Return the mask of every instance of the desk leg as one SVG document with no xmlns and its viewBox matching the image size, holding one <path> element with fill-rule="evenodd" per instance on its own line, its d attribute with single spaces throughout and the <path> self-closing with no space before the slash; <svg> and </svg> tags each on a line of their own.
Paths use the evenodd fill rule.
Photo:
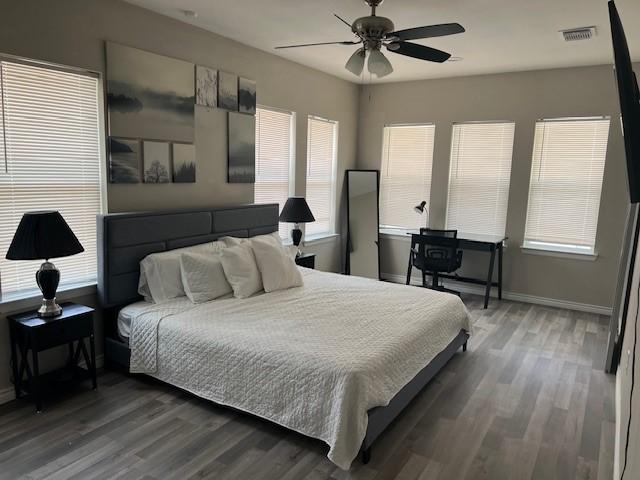
<svg viewBox="0 0 640 480">
<path fill-rule="evenodd" d="M 488 275 L 486 285 L 485 295 L 484 302 L 484 309 L 487 309 L 492 285 L 493 273 L 494 266 L 495 260 L 495 248 L 492 248 L 490 258 L 490 262 L 488 270 Z"/>
<path fill-rule="evenodd" d="M 498 245 L 498 296 L 499 300 L 502 300 L 502 295 L 503 279 L 502 281 L 503 273 L 503 244 Z"/>
<path fill-rule="evenodd" d="M 411 276 L 412 270 L 412 256 L 410 252 L 409 259 L 407 273 L 406 281 L 406 285 L 410 285 Z"/>
</svg>

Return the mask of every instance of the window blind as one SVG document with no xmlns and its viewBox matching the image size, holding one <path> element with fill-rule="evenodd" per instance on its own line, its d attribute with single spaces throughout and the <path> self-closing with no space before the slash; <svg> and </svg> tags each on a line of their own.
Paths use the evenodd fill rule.
<svg viewBox="0 0 640 480">
<path fill-rule="evenodd" d="M 254 198 L 256 203 L 278 203 L 281 211 L 290 193 L 290 182 L 293 154 L 294 150 L 293 137 L 294 113 L 282 111 L 259 106 L 256 111 L 256 172 Z M 289 238 L 290 224 L 280 222 L 279 231 L 281 238 Z"/>
<path fill-rule="evenodd" d="M 536 123 L 524 246 L 547 249 L 588 253 L 594 253 L 598 216 L 610 121 L 609 118 L 578 118 L 574 119 L 541 120 Z"/>
<path fill-rule="evenodd" d="M 329 233 L 334 233 L 334 198 L 335 172 L 337 157 L 337 136 L 338 122 L 326 120 L 313 117 L 308 117 L 308 124 L 306 198 L 307 202 L 316 220 L 315 222 L 306 224 L 305 229 L 306 235 Z"/>
<path fill-rule="evenodd" d="M 42 261 L 9 261 L 4 258 L 23 212 L 41 210 L 59 210 L 84 247 L 85 252 L 77 255 L 53 260 L 61 272 L 61 286 L 96 280 L 96 215 L 101 212 L 100 149 L 98 106 L 98 77 L 24 64 L 0 61 L 4 106 L 4 141 L 7 153 L 7 173 L 0 169 L 0 286 L 3 294 L 36 289 L 34 274 Z"/>
<path fill-rule="evenodd" d="M 384 129 L 382 166 L 381 170 L 380 219 L 381 226 L 388 228 L 416 229 L 425 226 L 425 218 L 417 214 L 413 208 L 424 199 L 429 206 L 434 145 L 435 125 L 431 124 L 423 125 L 402 125 L 386 126 Z"/>
<path fill-rule="evenodd" d="M 446 228 L 456 229 L 466 233 L 501 235 L 505 234 L 515 126 L 513 122 L 474 122 L 453 124 L 449 181 Z"/>
</svg>

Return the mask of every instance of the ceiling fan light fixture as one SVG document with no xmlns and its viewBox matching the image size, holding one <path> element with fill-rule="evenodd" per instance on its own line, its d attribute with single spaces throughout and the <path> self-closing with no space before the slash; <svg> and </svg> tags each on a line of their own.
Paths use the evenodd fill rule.
<svg viewBox="0 0 640 480">
<path fill-rule="evenodd" d="M 364 64 L 365 60 L 366 52 L 364 48 L 360 48 L 350 57 L 345 66 L 348 71 L 357 76 L 360 76 L 364 68 Z"/>
<path fill-rule="evenodd" d="M 372 50 L 369 54 L 368 66 L 368 70 L 379 78 L 386 76 L 393 72 L 393 67 L 389 61 L 380 50 Z"/>
</svg>

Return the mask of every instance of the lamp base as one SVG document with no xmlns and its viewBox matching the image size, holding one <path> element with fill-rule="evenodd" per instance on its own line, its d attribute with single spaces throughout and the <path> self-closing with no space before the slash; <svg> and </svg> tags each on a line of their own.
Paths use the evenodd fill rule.
<svg viewBox="0 0 640 480">
<path fill-rule="evenodd" d="M 36 281 L 43 295 L 42 305 L 38 311 L 38 315 L 44 318 L 53 317 L 62 314 L 62 309 L 56 302 L 56 293 L 60 278 L 60 273 L 53 263 L 45 261 L 36 273 Z"/>
<path fill-rule="evenodd" d="M 47 299 L 43 298 L 41 306 L 38 310 L 38 316 L 42 318 L 46 318 L 58 316 L 62 313 L 62 309 L 56 302 L 55 296 L 53 299 Z"/>
</svg>

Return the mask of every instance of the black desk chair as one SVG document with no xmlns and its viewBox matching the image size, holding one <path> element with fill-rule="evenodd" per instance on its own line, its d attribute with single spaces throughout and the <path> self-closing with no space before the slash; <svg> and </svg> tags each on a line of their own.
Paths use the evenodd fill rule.
<svg viewBox="0 0 640 480">
<path fill-rule="evenodd" d="M 425 229 L 430 234 L 413 234 L 412 237 L 406 284 L 410 285 L 411 273 L 413 267 L 418 268 L 422 273 L 422 286 L 436 290 L 445 291 L 458 294 L 439 285 L 439 273 L 452 273 L 461 267 L 463 252 L 458 249 L 459 241 L 457 238 L 457 231 L 453 230 L 445 231 L 437 231 Z M 426 278 L 427 274 L 432 276 L 432 281 L 431 286 L 427 285 Z M 432 234 L 438 232 L 442 234 Z"/>
<path fill-rule="evenodd" d="M 457 238 L 458 230 L 453 229 L 451 230 L 442 229 L 420 228 L 420 235 L 428 235 L 445 237 L 450 238 Z"/>
</svg>

